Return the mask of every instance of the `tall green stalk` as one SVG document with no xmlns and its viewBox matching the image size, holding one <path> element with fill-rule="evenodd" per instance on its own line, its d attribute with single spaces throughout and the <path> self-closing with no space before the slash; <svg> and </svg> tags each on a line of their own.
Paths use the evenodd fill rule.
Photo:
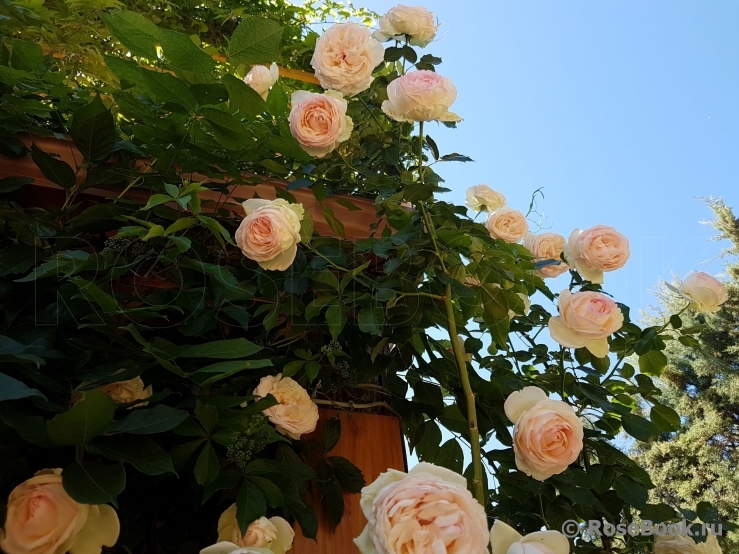
<svg viewBox="0 0 739 554">
<path fill-rule="evenodd" d="M 472 487 L 475 498 L 484 507 L 486 503 L 484 495 L 482 454 L 477 416 L 475 395 L 472 389 L 464 353 L 458 342 L 458 335 L 452 299 L 452 287 L 450 282 L 446 284 L 445 295 L 443 299 L 446 313 L 448 334 L 457 365 L 466 400 L 471 449 L 471 455 L 473 470 Z M 426 210 L 423 202 L 419 202 L 426 228 L 431 238 L 438 259 L 445 274 L 449 276 L 443 257 L 437 243 L 435 229 L 433 222 Z M 419 124 L 418 180 L 423 185 L 423 148 L 424 142 L 423 123 L 422 120 Z"/>
</svg>

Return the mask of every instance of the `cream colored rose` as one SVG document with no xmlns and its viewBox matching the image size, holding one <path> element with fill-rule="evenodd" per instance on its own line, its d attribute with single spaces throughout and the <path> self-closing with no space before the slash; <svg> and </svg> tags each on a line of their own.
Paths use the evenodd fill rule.
<svg viewBox="0 0 739 554">
<path fill-rule="evenodd" d="M 255 547 L 242 547 L 230 542 L 220 542 L 205 548 L 200 551 L 200 554 L 275 554 L 267 548 Z"/>
<path fill-rule="evenodd" d="M 368 523 L 361 535 L 354 541 L 362 554 L 487 554 L 489 539 L 485 510 L 472 496 L 468 490 L 465 478 L 447 469 L 426 463 L 419 463 L 407 474 L 394 470 L 383 473 L 371 484 L 362 490 L 360 504 Z"/>
<path fill-rule="evenodd" d="M 468 188 L 466 192 L 466 203 L 468 207 L 478 212 L 485 210 L 491 212 L 503 207 L 506 202 L 506 198 L 500 193 L 492 189 L 487 185 L 482 184 Z"/>
<path fill-rule="evenodd" d="M 111 383 L 100 387 L 97 389 L 109 395 L 116 403 L 125 404 L 149 398 L 153 395 L 153 390 L 151 386 L 145 387 L 141 377 L 137 377 L 129 380 Z M 143 406 L 149 403 L 140 403 L 139 406 Z"/>
<path fill-rule="evenodd" d="M 439 26 L 436 21 L 435 15 L 424 7 L 411 7 L 400 4 L 391 9 L 382 16 L 379 21 L 379 30 L 372 35 L 380 42 L 384 42 L 392 38 L 399 40 L 404 40 L 406 36 L 410 36 L 410 44 L 422 47 L 427 46 L 435 37 Z"/>
<path fill-rule="evenodd" d="M 250 199 L 243 203 L 246 216 L 235 233 L 235 240 L 237 245 L 246 257 L 255 261 L 264 269 L 282 271 L 286 270 L 293 262 L 297 252 L 297 244 L 301 242 L 300 232 L 301 222 L 304 216 L 304 210 L 301 204 L 291 204 L 283 199 L 277 199 L 273 201 L 258 199 Z"/>
<path fill-rule="evenodd" d="M 308 154 L 321 158 L 331 152 L 342 142 L 350 138 L 353 126 L 351 118 L 346 115 L 347 107 L 347 101 L 342 98 L 340 93 L 333 91 L 327 91 L 323 94 L 313 93 L 305 91 L 298 91 L 292 94 L 292 104 L 289 119 L 289 125 L 292 134 Z"/>
<path fill-rule="evenodd" d="M 693 272 L 683 282 L 678 289 L 680 294 L 689 302 L 692 308 L 701 313 L 712 313 L 718 311 L 721 307 L 728 299 L 728 294 L 722 283 L 711 276 L 703 272 Z"/>
<path fill-rule="evenodd" d="M 654 554 L 722 554 L 722 550 L 715 536 L 709 533 L 705 542 L 697 543 L 690 537 L 682 535 L 672 535 L 668 534 L 658 536 L 655 541 L 653 547 Z"/>
<path fill-rule="evenodd" d="M 528 232 L 528 224 L 525 215 L 519 211 L 505 206 L 490 213 L 487 223 L 487 227 L 491 237 L 502 240 L 509 243 L 518 243 L 525 237 Z"/>
<path fill-rule="evenodd" d="M 273 63 L 269 68 L 263 65 L 254 65 L 244 78 L 244 82 L 259 94 L 266 101 L 270 89 L 277 81 L 279 77 L 279 69 L 277 65 Z"/>
<path fill-rule="evenodd" d="M 523 536 L 514 529 L 500 520 L 496 520 L 490 532 L 492 554 L 569 554 L 570 548 L 569 540 L 562 533 L 550 530 L 533 532 Z"/>
<path fill-rule="evenodd" d="M 528 387 L 509 396 L 504 405 L 504 411 L 514 425 L 513 440 L 514 453 L 517 468 L 533 478 L 542 481 L 553 475 L 562 473 L 577 459 L 583 447 L 583 424 L 571 406 L 559 400 L 549 400 L 543 391 L 534 387 Z"/>
<path fill-rule="evenodd" d="M 269 393 L 277 400 L 278 404 L 264 411 L 264 415 L 275 425 L 278 432 L 298 441 L 302 435 L 314 432 L 319 417 L 317 405 L 312 401 L 306 390 L 290 377 L 282 378 L 281 373 L 276 376 L 264 376 L 254 391 L 254 395 L 265 398 Z"/>
<path fill-rule="evenodd" d="M 337 91 L 346 95 L 351 96 L 368 89 L 373 79 L 372 75 L 373 71 L 384 59 L 384 48 L 378 41 L 372 38 L 370 30 L 364 26 L 352 22 L 332 25 L 317 41 L 311 64 L 320 83 L 323 88 Z"/>
<path fill-rule="evenodd" d="M 233 545 L 233 550 L 241 547 L 262 548 L 273 554 L 283 554 L 291 549 L 295 533 L 289 523 L 281 517 L 274 517 L 270 518 L 262 517 L 251 523 L 247 529 L 246 534 L 242 535 L 236 518 L 238 507 L 234 504 L 223 512 L 218 521 L 218 544 L 210 548 L 219 547 L 219 552 L 223 552 L 228 545 Z M 215 551 L 207 554 L 217 554 Z"/>
<path fill-rule="evenodd" d="M 551 317 L 548 325 L 552 338 L 561 345 L 568 348 L 586 348 L 594 355 L 600 358 L 607 356 L 609 350 L 607 338 L 622 327 L 624 320 L 623 314 L 618 306 L 611 298 L 604 294 L 592 291 L 572 293 L 567 289 L 560 293 L 558 301 L 559 315 Z"/>
<path fill-rule="evenodd" d="M 392 119 L 403 122 L 426 121 L 462 121 L 459 116 L 449 111 L 450 106 L 456 101 L 457 91 L 451 80 L 432 71 L 420 70 L 408 73 L 392 81 L 387 88 L 388 99 L 383 102 L 382 109 L 385 114 Z"/>
<path fill-rule="evenodd" d="M 65 491 L 62 484 L 61 469 L 41 471 L 14 489 L 9 495 L 4 531 L 0 531 L 0 548 L 7 554 L 100 554 L 102 546 L 113 547 L 117 541 L 120 529 L 118 517 L 113 508 L 107 505 L 89 505 L 76 503 Z"/>
<path fill-rule="evenodd" d="M 570 266 L 575 267 L 582 276 L 593 283 L 603 284 L 603 272 L 612 271 L 623 267 L 629 258 L 630 254 L 628 239 L 613 228 L 605 225 L 597 225 L 584 231 L 577 229 L 573 231 L 565 248 L 565 256 Z"/>
<path fill-rule="evenodd" d="M 550 232 L 537 235 L 528 233 L 524 239 L 523 245 L 535 256 L 536 261 L 556 260 L 561 263 L 546 266 L 536 270 L 536 273 L 543 278 L 554 278 L 569 270 L 569 266 L 561 261 L 561 256 L 563 252 L 567 241 L 562 235 Z"/>
</svg>

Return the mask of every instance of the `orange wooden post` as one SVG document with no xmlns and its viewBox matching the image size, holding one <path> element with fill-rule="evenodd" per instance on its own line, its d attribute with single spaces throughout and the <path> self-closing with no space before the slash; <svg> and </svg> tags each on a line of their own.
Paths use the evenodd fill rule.
<svg viewBox="0 0 739 554">
<path fill-rule="evenodd" d="M 399 421 L 396 417 L 355 412 L 349 413 L 341 412 L 342 435 L 331 455 L 342 456 L 353 462 L 362 472 L 367 483 L 372 483 L 381 473 L 391 469 L 406 470 L 405 450 Z M 355 554 L 359 552 L 352 540 L 360 535 L 366 524 L 366 520 L 359 505 L 360 494 L 345 495 L 345 513 L 341 523 L 333 533 L 329 527 L 326 516 L 319 511 L 320 526 L 316 541 L 304 538 L 297 527 L 295 541 L 290 554 Z M 315 435 L 320 438 L 321 424 L 337 413 L 332 410 L 320 409 L 321 418 Z M 319 504 L 317 500 L 314 504 L 317 508 Z"/>
</svg>

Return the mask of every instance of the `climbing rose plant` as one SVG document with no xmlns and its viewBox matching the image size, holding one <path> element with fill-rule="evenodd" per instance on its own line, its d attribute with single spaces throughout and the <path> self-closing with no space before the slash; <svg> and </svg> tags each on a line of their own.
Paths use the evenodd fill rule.
<svg viewBox="0 0 739 554">
<path fill-rule="evenodd" d="M 0 295 L 4 316 L 0 339 L 1 486 L 7 501 L 0 547 L 9 554 L 96 554 L 109 547 L 130 553 L 202 549 L 203 554 L 285 554 L 293 544 L 295 529 L 310 538 L 318 533 L 317 498 L 331 527 L 338 525 L 344 512 L 344 493 L 360 493 L 367 526 L 355 542 L 362 553 L 492 553 L 651 552 L 653 537 L 597 538 L 577 530 L 568 538 L 559 532 L 566 521 L 717 520 L 707 504 L 697 513 L 647 501 L 651 477 L 613 444 L 622 431 L 641 442 L 679 429 L 680 416 L 659 401 L 660 390 L 651 380 L 664 370 L 666 341 L 693 343 L 701 327 L 685 328 L 678 313 L 660 325 L 641 329 L 605 287 L 605 275 L 629 261 L 629 239 L 603 223 L 568 236 L 535 230 L 524 212 L 506 204 L 505 193 L 480 184 L 466 190 L 467 208 L 448 202 L 439 164 L 472 161 L 459 153 L 442 154 L 428 131 L 432 125 L 458 126 L 463 118 L 450 110 L 459 94 L 451 80 L 436 73 L 441 59 L 418 51 L 432 44 L 440 25 L 427 9 L 397 6 L 380 18 L 376 30 L 355 22 L 337 23 L 318 35 L 301 19 L 307 12 L 288 7 L 249 14 L 235 6 L 222 17 L 236 23 L 228 40 L 209 32 L 193 38 L 176 30 L 193 23 L 105 5 L 88 20 L 92 32 L 75 66 L 67 53 L 51 50 L 35 26 L 50 16 L 10 0 L 0 7 L 0 133 L 4 166 L 27 158 L 62 194 L 59 202 L 41 196 L 30 176 L 0 178 Z M 379 406 L 400 419 L 408 447 L 422 462 L 407 473 L 389 469 L 370 485 L 351 461 L 331 454 L 342 432 L 337 417 L 319 423 L 319 404 L 347 411 Z M 674 289 L 687 310 L 713 314 L 728 297 L 719 281 L 698 272 Z M 363 239 L 345 240 L 345 221 L 370 198 L 378 217 Z M 83 158 L 73 165 L 43 150 L 41 136 L 70 139 Z M 89 201 L 89 191 L 106 190 L 105 200 Z M 543 279 L 559 278 L 555 293 Z M 705 536 L 689 543 L 702 549 Z"/>
</svg>

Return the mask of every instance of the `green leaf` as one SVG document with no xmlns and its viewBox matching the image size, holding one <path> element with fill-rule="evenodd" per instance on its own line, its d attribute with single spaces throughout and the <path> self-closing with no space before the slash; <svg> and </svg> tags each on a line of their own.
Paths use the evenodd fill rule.
<svg viewBox="0 0 739 554">
<path fill-rule="evenodd" d="M 500 287 L 495 287 L 492 283 L 487 283 L 479 286 L 480 295 L 485 311 L 497 319 L 508 319 L 509 304 L 505 292 Z"/>
<path fill-rule="evenodd" d="M 278 81 L 271 89 L 266 100 L 268 112 L 275 116 L 280 116 L 286 114 L 288 109 L 289 101 L 285 88 Z"/>
<path fill-rule="evenodd" d="M 433 463 L 438 454 L 442 438 L 441 430 L 434 420 L 427 420 L 424 424 L 423 434 L 419 442 L 415 446 L 416 451 L 420 460 Z"/>
<path fill-rule="evenodd" d="M 118 304 L 114 298 L 105 292 L 96 285 L 80 277 L 74 277 L 71 280 L 79 289 L 83 296 L 87 299 L 95 302 L 102 308 L 105 313 L 110 314 L 115 314 L 121 312 Z"/>
<path fill-rule="evenodd" d="M 76 404 L 68 411 L 55 417 L 47 423 L 47 431 L 51 440 L 60 445 L 82 445 L 87 443 L 93 438 L 103 433 L 113 419 L 116 407 L 116 403 L 106 394 L 100 391 L 91 391 L 84 393 L 82 400 Z"/>
<path fill-rule="evenodd" d="M 382 307 L 373 307 L 371 308 L 365 308 L 360 310 L 358 314 L 358 323 L 361 330 L 374 335 L 382 335 L 382 330 L 385 318 L 384 317 L 384 311 Z"/>
<path fill-rule="evenodd" d="M 150 92 L 162 103 L 170 102 L 178 104 L 193 111 L 197 108 L 197 100 L 186 83 L 174 76 L 168 73 L 162 73 L 154 71 L 142 70 L 141 74 L 144 84 L 149 92 Z"/>
<path fill-rule="evenodd" d="M 158 59 L 156 46 L 159 42 L 160 30 L 155 24 L 143 16 L 135 12 L 123 10 L 112 10 L 101 16 L 110 33 L 135 56 L 142 56 L 154 60 Z"/>
<path fill-rule="evenodd" d="M 328 453 L 335 447 L 339 440 L 341 435 L 341 420 L 337 417 L 332 417 L 325 422 L 322 431 L 322 442 L 324 453 Z"/>
<path fill-rule="evenodd" d="M 14 400 L 26 398 L 33 396 L 38 396 L 43 398 L 47 398 L 39 391 L 29 387 L 22 382 L 13 378 L 0 373 L 0 402 L 10 400 Z"/>
<path fill-rule="evenodd" d="M 221 362 L 209 365 L 198 370 L 188 375 L 192 380 L 201 385 L 208 385 L 245 370 L 259 369 L 271 366 L 272 362 L 268 359 L 258 359 L 258 360 Z"/>
<path fill-rule="evenodd" d="M 195 413 L 198 421 L 206 432 L 208 434 L 212 432 L 218 419 L 218 411 L 216 406 L 204 404 L 197 400 L 196 402 Z"/>
<path fill-rule="evenodd" d="M 143 474 L 154 476 L 169 473 L 176 475 L 170 456 L 153 440 L 132 436 L 113 436 L 111 437 L 99 437 L 87 445 L 86 450 L 92 454 L 103 456 L 111 460 L 130 464 Z"/>
<path fill-rule="evenodd" d="M 229 113 L 216 109 L 209 108 L 202 110 L 205 120 L 212 131 L 215 140 L 225 148 L 232 150 L 241 150 L 250 146 L 253 141 L 247 129 Z"/>
<path fill-rule="evenodd" d="M 346 324 L 347 318 L 343 304 L 331 304 L 326 312 L 326 318 L 332 338 L 336 340 Z"/>
<path fill-rule="evenodd" d="M 8 177 L 0 179 L 0 194 L 4 194 L 16 191 L 24 186 L 32 183 L 33 179 L 30 177 Z"/>
<path fill-rule="evenodd" d="M 123 464 L 119 463 L 113 465 L 91 462 L 83 462 L 77 461 L 65 468 L 62 473 L 62 486 L 72 499 L 81 504 L 97 505 L 102 504 L 112 504 L 117 507 L 117 496 L 124 490 L 126 482 L 126 476 Z"/>
<path fill-rule="evenodd" d="M 640 516 L 642 520 L 648 520 L 657 523 L 668 521 L 676 517 L 674 509 L 665 503 L 660 503 L 658 504 L 647 504 L 641 511 Z"/>
<path fill-rule="evenodd" d="M 164 405 L 158 405 L 153 408 L 147 409 L 140 408 L 134 411 L 125 418 L 116 422 L 107 429 L 106 433 L 112 434 L 117 433 L 150 434 L 165 432 L 175 428 L 183 422 L 188 416 L 187 412 Z"/>
<path fill-rule="evenodd" d="M 217 476 L 220 469 L 218 458 L 213 447 L 211 442 L 207 441 L 200 454 L 198 457 L 194 470 L 195 480 L 201 485 L 206 485 L 214 480 Z"/>
<path fill-rule="evenodd" d="M 244 535 L 249 525 L 253 522 L 266 514 L 266 500 L 261 488 L 249 480 L 245 480 L 238 494 L 236 503 L 237 509 L 237 514 L 236 516 L 240 531 Z"/>
<path fill-rule="evenodd" d="M 106 159 L 111 153 L 117 137 L 113 116 L 103 103 L 99 95 L 96 95 L 91 102 L 74 113 L 70 133 L 74 142 L 86 160 L 94 162 Z"/>
<path fill-rule="evenodd" d="M 43 255 L 42 251 L 34 246 L 20 243 L 10 245 L 4 248 L 0 252 L 0 276 L 23 273 L 27 271 L 37 263 L 41 259 Z"/>
<path fill-rule="evenodd" d="M 70 190 L 75 184 L 76 178 L 75 171 L 65 162 L 55 158 L 39 149 L 34 142 L 31 152 L 32 159 L 39 168 L 44 176 L 50 181 L 65 188 L 63 189 Z"/>
<path fill-rule="evenodd" d="M 263 347 L 255 344 L 244 338 L 239 338 L 230 340 L 214 341 L 198 345 L 186 346 L 177 346 L 172 355 L 177 357 L 196 358 L 232 359 L 249 357 L 263 349 Z"/>
<path fill-rule="evenodd" d="M 444 408 L 444 402 L 441 388 L 437 385 L 423 381 L 420 381 L 414 385 L 414 401 L 431 407 L 438 412 L 441 412 Z"/>
<path fill-rule="evenodd" d="M 656 403 L 652 408 L 650 412 L 650 419 L 658 427 L 660 431 L 667 432 L 671 432 L 679 430 L 681 426 L 681 419 L 677 412 L 673 409 L 664 405 Z"/>
<path fill-rule="evenodd" d="M 347 459 L 342 457 L 334 456 L 330 456 L 325 459 L 333 466 L 335 476 L 337 477 L 343 489 L 350 493 L 359 493 L 366 483 L 365 479 L 360 469 Z"/>
<path fill-rule="evenodd" d="M 281 38 L 283 30 L 281 26 L 272 20 L 260 17 L 247 17 L 241 21 L 231 37 L 229 61 L 249 65 L 272 62 L 278 58 Z"/>
<path fill-rule="evenodd" d="M 450 439 L 441 446 L 434 462 L 435 464 L 446 468 L 461 474 L 463 469 L 463 452 L 456 439 Z"/>
<path fill-rule="evenodd" d="M 720 514 L 717 509 L 708 502 L 702 501 L 697 504 L 696 511 L 698 516 L 702 522 L 709 523 L 713 523 L 719 521 L 721 518 Z"/>
<path fill-rule="evenodd" d="M 622 425 L 625 431 L 630 435 L 638 440 L 645 442 L 649 442 L 655 439 L 659 433 L 657 426 L 653 423 L 640 416 L 633 414 L 625 414 L 621 416 Z"/>
<path fill-rule="evenodd" d="M 177 70 L 185 70 L 189 74 L 195 75 L 200 82 L 208 82 L 212 80 L 212 76 L 215 66 L 214 62 L 211 56 L 200 48 L 187 36 L 183 34 L 172 30 L 160 29 L 159 32 L 160 44 L 165 57 L 171 66 Z"/>
<path fill-rule="evenodd" d="M 343 223 L 336 217 L 331 209 L 325 206 L 321 206 L 323 215 L 326 221 L 333 232 L 340 237 L 346 237 L 345 229 Z"/>
<path fill-rule="evenodd" d="M 265 112 L 267 108 L 266 103 L 258 93 L 241 80 L 230 74 L 226 74 L 221 78 L 228 91 L 229 97 L 229 104 L 232 109 L 236 109 L 241 113 L 247 115 L 256 116 Z"/>
<path fill-rule="evenodd" d="M 10 59 L 10 63 L 13 68 L 23 71 L 33 72 L 39 70 L 39 65 L 42 63 L 44 56 L 42 48 L 39 44 L 27 42 L 19 40 L 12 40 L 12 51 Z"/>
<path fill-rule="evenodd" d="M 249 476 L 248 480 L 257 485 L 260 489 L 269 505 L 273 507 L 281 506 L 285 504 L 285 499 L 283 493 L 274 482 L 264 477 L 256 476 Z"/>
<path fill-rule="evenodd" d="M 238 484 L 242 477 L 241 474 L 235 471 L 225 470 L 218 473 L 217 477 L 206 486 L 204 487 L 203 498 L 203 504 L 216 492 L 222 490 L 230 490 L 235 488 Z"/>
<path fill-rule="evenodd" d="M 648 497 L 648 490 L 628 477 L 621 475 L 615 479 L 613 486 L 620 498 L 629 505 L 637 507 L 641 507 L 646 505 Z"/>
<path fill-rule="evenodd" d="M 105 63 L 106 65 L 111 71 L 121 82 L 125 81 L 131 85 L 135 85 L 141 87 L 142 69 L 136 62 L 109 55 L 104 55 Z"/>
<path fill-rule="evenodd" d="M 658 350 L 651 350 L 639 357 L 639 366 L 642 373 L 650 376 L 659 377 L 667 365 L 667 359 L 664 353 Z"/>
</svg>

